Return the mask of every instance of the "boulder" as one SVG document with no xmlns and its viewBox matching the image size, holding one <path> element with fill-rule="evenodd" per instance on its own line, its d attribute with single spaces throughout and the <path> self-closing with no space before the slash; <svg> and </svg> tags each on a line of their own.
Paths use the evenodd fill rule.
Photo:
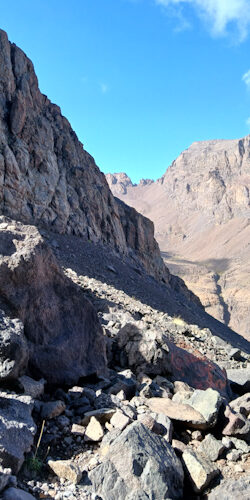
<svg viewBox="0 0 250 500">
<path fill-rule="evenodd" d="M 12 319 L 6 315 L 4 311 L 0 309 L 0 380 L 3 381 L 16 379 L 18 376 L 23 374 L 28 364 L 29 353 L 26 339 L 24 335 L 24 328 L 22 323 L 19 319 L 15 318 Z M 1 254 L 5 251 L 1 246 L 1 238 L 0 241 L 0 261 L 1 259 Z"/>
<path fill-rule="evenodd" d="M 191 395 L 185 403 L 189 405 L 197 411 L 202 414 L 207 423 L 209 427 L 215 426 L 218 416 L 219 411 L 223 401 L 219 393 L 209 387 L 206 391 L 199 390 L 195 390 Z"/>
<path fill-rule="evenodd" d="M 133 323 L 128 323 L 123 327 L 120 330 L 117 335 L 118 348 L 126 353 L 128 361 L 128 365 L 134 372 L 138 373 L 142 372 L 151 375 L 159 375 L 169 373 L 171 373 L 169 350 L 167 342 L 167 337 L 160 332 L 152 329 L 146 330 L 141 322 L 137 322 Z"/>
<path fill-rule="evenodd" d="M 3 500 L 35 500 L 35 497 L 27 492 L 21 489 L 12 487 L 6 490 L 3 495 Z"/>
<path fill-rule="evenodd" d="M 215 390 L 228 399 L 230 392 L 227 379 L 226 372 L 213 362 L 209 360 L 198 352 L 193 353 L 176 345 L 168 339 L 167 335 L 160 330 L 151 328 L 147 329 L 142 321 L 136 321 L 132 323 L 128 323 L 120 329 L 116 337 L 118 348 L 120 351 L 121 364 L 125 352 L 128 366 L 135 372 L 138 373 L 142 372 L 149 375 L 171 375 L 171 379 L 185 382 L 194 388 L 204 390 L 210 388 Z"/>
<path fill-rule="evenodd" d="M 193 428 L 198 429 L 207 429 L 209 426 L 205 419 L 203 415 L 189 405 L 185 404 L 177 403 L 167 398 L 150 398 L 147 402 L 150 410 L 156 413 L 165 415 L 172 420 L 182 424 L 185 427 Z"/>
<path fill-rule="evenodd" d="M 104 500 L 115 500 L 119 499 L 134 500 L 145 500 L 150 498 L 161 499 L 181 499 L 183 496 L 183 482 L 184 476 L 182 466 L 173 449 L 169 443 L 163 438 L 157 436 L 142 424 L 137 421 L 129 426 L 109 445 L 107 445 L 107 451 L 102 464 L 89 473 L 88 478 L 94 492 Z"/>
<path fill-rule="evenodd" d="M 210 500 L 249 500 L 250 482 L 250 475 L 247 477 L 235 479 L 227 479 L 222 481 L 220 485 L 213 489 L 211 493 L 208 494 L 207 499 Z"/>
<path fill-rule="evenodd" d="M 29 451 L 33 442 L 36 431 L 36 426 L 31 416 L 33 408 L 33 402 L 30 396 L 18 395 L 12 393 L 0 392 L 0 458 L 2 467 L 10 467 L 12 471 L 15 475 L 20 469 L 24 460 L 24 453 Z"/>
<path fill-rule="evenodd" d="M 84 292 L 65 276 L 59 267 L 53 254 L 36 228 L 32 226 L 27 226 L 0 216 L 0 247 L 2 248 L 0 258 L 0 294 L 23 323 L 29 351 L 29 368 L 36 377 L 44 377 L 49 383 L 66 384 L 75 383 L 80 377 L 103 371 L 106 363 L 104 339 L 97 315 L 92 305 L 85 297 Z"/>
</svg>

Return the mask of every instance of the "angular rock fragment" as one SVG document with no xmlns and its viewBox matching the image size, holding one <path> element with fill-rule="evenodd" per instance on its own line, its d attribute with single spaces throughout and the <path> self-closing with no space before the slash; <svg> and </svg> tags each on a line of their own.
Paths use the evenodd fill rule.
<svg viewBox="0 0 250 500">
<path fill-rule="evenodd" d="M 25 371 L 28 363 L 29 354 L 27 342 L 24 334 L 22 322 L 18 319 L 10 319 L 0 308 L 0 380 L 2 381 L 15 379 Z M 0 249 L 0 254 L 4 251 Z M 1 261 L 1 254 L 0 259 Z"/>
<path fill-rule="evenodd" d="M 81 425 L 87 425 L 92 417 L 95 417 L 99 422 L 103 424 L 110 421 L 111 418 L 114 414 L 116 410 L 113 408 L 102 408 L 94 410 L 85 413 L 84 417 L 81 421 Z"/>
<path fill-rule="evenodd" d="M 94 417 L 92 416 L 88 425 L 85 432 L 85 440 L 93 441 L 96 442 L 100 441 L 103 437 L 104 436 L 104 432 L 102 427 L 98 420 Z"/>
<path fill-rule="evenodd" d="M 66 406 L 64 402 L 60 400 L 56 401 L 52 401 L 45 403 L 42 404 L 41 413 L 41 418 L 46 420 L 47 419 L 51 419 L 57 417 L 62 414 L 65 410 Z"/>
<path fill-rule="evenodd" d="M 157 436 L 139 422 L 135 422 L 126 428 L 110 445 L 101 465 L 89 473 L 89 480 L 92 485 L 92 490 L 104 500 L 116 500 L 119 498 L 123 498 L 127 500 L 145 500 L 149 498 L 162 499 L 181 499 L 183 495 L 183 478 L 184 478 L 182 466 L 173 449 L 163 438 Z"/>
<path fill-rule="evenodd" d="M 11 469 L 5 468 L 3 468 L 0 464 L 0 492 L 7 486 L 11 477 Z"/>
<path fill-rule="evenodd" d="M 182 453 L 182 458 L 184 462 L 190 478 L 195 492 L 198 493 L 202 492 L 209 484 L 213 478 L 215 478 L 219 473 L 219 469 L 206 458 L 200 454 L 191 450 L 187 449 Z"/>
<path fill-rule="evenodd" d="M 249 392 L 236 399 L 235 399 L 229 403 L 230 408 L 235 412 L 243 415 L 246 417 L 248 417 L 250 413 L 250 392 Z"/>
<path fill-rule="evenodd" d="M 82 476 L 82 473 L 78 466 L 70 460 L 49 460 L 48 463 L 49 466 L 58 477 L 66 479 L 72 482 L 73 483 L 77 483 L 81 480 Z"/>
<path fill-rule="evenodd" d="M 30 396 L 18 395 L 12 393 L 0 392 L 0 455 L 1 465 L 4 467 L 10 467 L 13 473 L 16 474 L 20 469 L 24 460 L 24 453 L 29 452 L 36 432 L 36 427 L 31 415 L 33 408 L 33 403 Z"/>
<path fill-rule="evenodd" d="M 121 431 L 125 429 L 125 428 L 131 421 L 129 417 L 123 414 L 123 412 L 119 410 L 117 410 L 115 414 L 112 417 L 110 421 L 111 425 L 115 428 L 117 428 L 121 430 Z"/>
<path fill-rule="evenodd" d="M 202 414 L 206 421 L 209 426 L 214 426 L 217 421 L 219 410 L 222 404 L 222 399 L 218 391 L 213 390 L 212 388 L 208 388 L 206 391 L 198 390 L 194 391 L 190 397 L 187 402 L 193 408 Z"/>
<path fill-rule="evenodd" d="M 207 496 L 208 500 L 249 500 L 250 482 L 250 476 L 238 479 L 227 479 L 222 481 L 221 484 L 211 491 Z"/>
<path fill-rule="evenodd" d="M 239 394 L 243 394 L 250 391 L 250 367 L 246 367 L 248 368 L 235 368 L 229 369 L 227 370 L 227 374 L 228 378 L 233 390 L 234 391 Z"/>
<path fill-rule="evenodd" d="M 176 421 L 183 424 L 184 426 L 197 429 L 205 429 L 209 427 L 203 415 L 193 408 L 187 404 L 186 405 L 174 402 L 172 400 L 164 398 L 165 399 L 157 398 L 152 398 L 147 401 L 148 406 L 153 412 L 166 415 L 168 417 L 172 420 Z"/>
<path fill-rule="evenodd" d="M 25 394 L 30 396 L 35 399 L 40 397 L 44 392 L 44 389 L 45 379 L 41 379 L 38 381 L 35 380 L 30 377 L 24 375 L 18 379 L 18 382 L 22 389 Z"/>
<path fill-rule="evenodd" d="M 214 461 L 216 461 L 225 449 L 225 447 L 223 443 L 215 438 L 212 434 L 207 434 L 204 439 L 199 446 L 197 450 L 200 454 L 201 453 L 206 456 L 209 460 Z"/>
</svg>

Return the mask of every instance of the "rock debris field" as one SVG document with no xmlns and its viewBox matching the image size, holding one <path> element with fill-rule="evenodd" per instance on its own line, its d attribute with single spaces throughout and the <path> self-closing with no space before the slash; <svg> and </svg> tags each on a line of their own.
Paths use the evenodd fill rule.
<svg viewBox="0 0 250 500">
<path fill-rule="evenodd" d="M 0 415 L 2 428 L 0 453 L 3 466 L 0 477 L 2 499 L 24 499 L 41 498 L 97 500 L 138 499 L 243 499 L 249 498 L 250 478 L 250 431 L 249 354 L 227 342 L 210 330 L 187 322 L 179 315 L 171 315 L 163 311 L 161 285 L 139 269 L 133 269 L 132 261 L 122 261 L 106 247 L 76 237 L 55 235 L 41 230 L 44 248 L 50 253 L 49 244 L 64 272 L 64 278 L 95 307 L 104 334 L 107 365 L 98 376 L 82 376 L 75 384 L 53 383 L 57 378 L 55 373 L 34 381 L 29 372 L 20 376 L 18 366 L 12 377 L 2 386 Z M 24 225 L 11 225 L 5 222 L 5 231 L 23 231 Z M 38 253 L 41 243 L 37 240 L 30 254 Z M 38 232 L 34 227 L 32 236 L 32 242 L 38 238 Z M 12 320 L 12 329 L 21 328 L 17 321 Z M 128 288 L 137 289 L 137 298 Z M 141 281 L 141 292 L 137 285 L 137 279 Z M 20 258 L 19 268 L 24 265 Z"/>
</svg>

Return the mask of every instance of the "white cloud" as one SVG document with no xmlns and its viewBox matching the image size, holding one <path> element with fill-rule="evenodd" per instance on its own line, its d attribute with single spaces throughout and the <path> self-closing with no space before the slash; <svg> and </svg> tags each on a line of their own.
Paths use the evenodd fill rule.
<svg viewBox="0 0 250 500">
<path fill-rule="evenodd" d="M 250 90 L 250 70 L 248 70 L 242 77 L 242 79 L 245 83 L 248 89 Z"/>
<path fill-rule="evenodd" d="M 248 119 L 247 117 L 246 124 L 250 130 L 250 116 Z"/>
<path fill-rule="evenodd" d="M 242 41 L 247 37 L 250 26 L 250 4 L 249 0 L 155 0 L 156 4 L 161 5 L 167 8 L 174 6 L 177 10 L 186 4 L 191 5 L 196 10 L 198 15 L 203 19 L 206 25 L 207 25 L 213 36 L 223 36 L 227 35 L 230 27 L 234 26 L 237 30 L 237 37 L 238 41 Z"/>
</svg>

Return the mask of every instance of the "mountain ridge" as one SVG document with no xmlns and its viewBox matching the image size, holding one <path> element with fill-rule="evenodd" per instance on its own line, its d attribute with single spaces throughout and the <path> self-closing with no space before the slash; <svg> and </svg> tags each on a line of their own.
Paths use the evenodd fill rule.
<svg viewBox="0 0 250 500">
<path fill-rule="evenodd" d="M 126 193 L 118 192 L 117 184 L 107 178 L 113 193 L 154 221 L 156 238 L 160 246 L 164 258 L 172 273 L 179 275 L 200 298 L 207 311 L 222 321 L 227 317 L 227 324 L 243 335 L 250 336 L 247 323 L 250 313 L 250 303 L 248 281 L 248 260 L 250 240 L 249 224 L 250 216 L 250 200 L 249 196 L 250 182 L 250 136 L 233 140 L 217 140 L 196 142 L 180 154 L 167 170 L 163 176 L 147 186 L 139 185 L 134 186 L 128 185 Z M 240 284 L 236 290 L 232 286 L 233 281 Z M 117 174 L 111 174 L 118 179 Z"/>
</svg>

